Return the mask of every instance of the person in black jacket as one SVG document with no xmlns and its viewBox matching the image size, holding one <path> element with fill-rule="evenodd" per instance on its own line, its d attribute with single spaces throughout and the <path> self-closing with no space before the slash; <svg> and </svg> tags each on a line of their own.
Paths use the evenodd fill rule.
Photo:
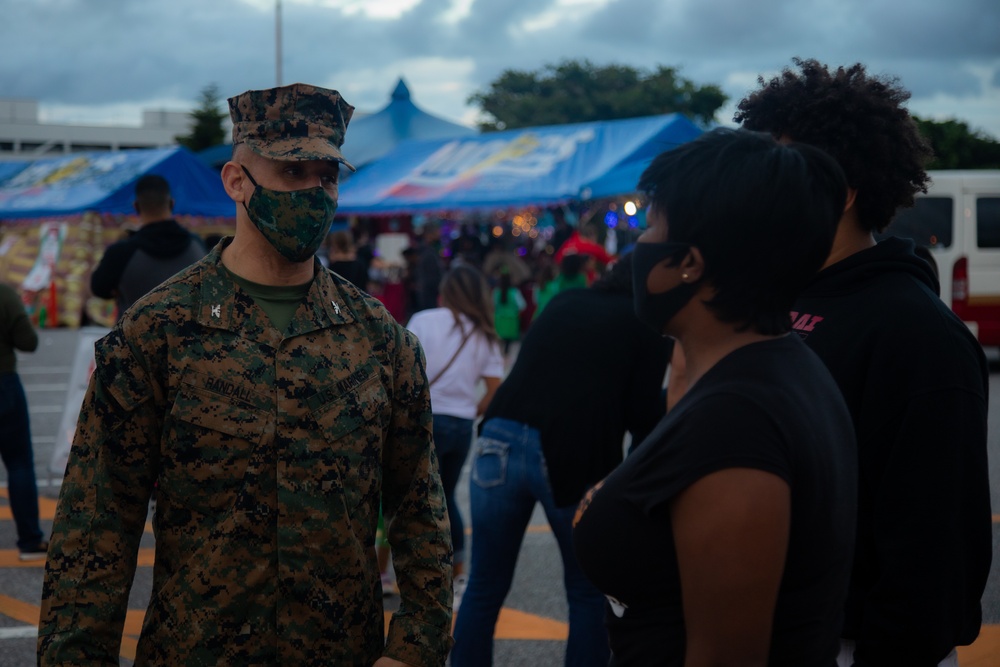
<svg viewBox="0 0 1000 667">
<path fill-rule="evenodd" d="M 142 227 L 128 237 L 111 245 L 91 275 L 91 291 L 96 297 L 116 300 L 119 319 L 131 304 L 162 282 L 205 256 L 206 250 L 202 241 L 182 227 L 172 216 L 174 203 L 168 182 L 160 175 L 145 175 L 136 182 L 134 207 Z"/>
<path fill-rule="evenodd" d="M 734 119 L 746 128 L 769 132 L 779 138 L 816 145 L 838 159 L 851 188 L 831 253 L 823 269 L 801 293 L 792 313 L 795 329 L 827 365 L 845 397 L 856 428 L 859 463 L 858 529 L 854 564 L 847 601 L 840 665 L 860 667 L 923 667 L 958 664 L 954 647 L 974 642 L 982 621 L 981 600 L 992 561 L 992 529 L 987 457 L 987 419 L 988 367 L 978 340 L 938 297 L 938 284 L 932 268 L 915 254 L 912 241 L 891 237 L 876 244 L 873 233 L 885 230 L 898 208 L 912 206 L 916 191 L 926 191 L 928 176 L 923 167 L 932 153 L 903 105 L 910 95 L 893 79 L 870 76 L 861 63 L 832 70 L 814 60 L 795 60 L 796 69 L 787 68 L 741 101 Z"/>
<path fill-rule="evenodd" d="M 468 584 L 458 608 L 451 662 L 453 667 L 485 667 L 492 664 L 493 634 L 498 614 L 510 587 L 523 536 L 535 504 L 541 503 L 560 549 L 569 608 L 569 637 L 566 650 L 566 665 L 607 665 L 609 650 L 603 622 L 605 598 L 584 576 L 573 554 L 571 524 L 575 509 L 584 492 L 622 461 L 624 435 L 629 431 L 635 443 L 643 438 L 665 413 L 661 393 L 671 343 L 641 323 L 632 309 L 631 256 L 625 256 L 614 265 L 609 274 L 589 288 L 566 290 L 553 297 L 524 338 L 515 363 L 488 406 L 471 454 L 471 494 L 472 546 Z"/>
</svg>

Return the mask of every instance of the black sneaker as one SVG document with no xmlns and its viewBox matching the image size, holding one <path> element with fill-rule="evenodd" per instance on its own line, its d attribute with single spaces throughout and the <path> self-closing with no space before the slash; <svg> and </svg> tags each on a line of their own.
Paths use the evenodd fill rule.
<svg viewBox="0 0 1000 667">
<path fill-rule="evenodd" d="M 28 561 L 45 560 L 47 556 L 48 545 L 48 541 L 43 541 L 33 547 L 22 549 L 20 551 L 19 559 L 22 561 Z"/>
</svg>

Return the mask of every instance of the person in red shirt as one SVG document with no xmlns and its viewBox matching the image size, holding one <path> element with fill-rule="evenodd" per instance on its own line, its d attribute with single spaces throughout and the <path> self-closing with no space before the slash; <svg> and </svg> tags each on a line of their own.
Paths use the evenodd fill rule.
<svg viewBox="0 0 1000 667">
<path fill-rule="evenodd" d="M 587 225 L 576 230 L 564 244 L 559 248 L 554 257 L 556 264 L 560 264 L 564 256 L 568 254 L 582 254 L 589 255 L 595 262 L 603 267 L 613 263 L 614 259 L 597 240 L 596 230 L 593 226 Z M 588 285 L 592 282 L 598 272 L 596 267 L 592 265 L 588 268 L 588 276 Z"/>
</svg>

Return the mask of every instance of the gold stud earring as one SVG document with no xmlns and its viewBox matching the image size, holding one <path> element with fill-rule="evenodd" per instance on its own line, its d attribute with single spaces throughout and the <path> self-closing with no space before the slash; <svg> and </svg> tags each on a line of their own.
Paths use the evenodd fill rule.
<svg viewBox="0 0 1000 667">
<path fill-rule="evenodd" d="M 684 280 L 684 281 L 688 280 L 689 276 L 687 273 L 682 273 L 682 280 Z"/>
</svg>

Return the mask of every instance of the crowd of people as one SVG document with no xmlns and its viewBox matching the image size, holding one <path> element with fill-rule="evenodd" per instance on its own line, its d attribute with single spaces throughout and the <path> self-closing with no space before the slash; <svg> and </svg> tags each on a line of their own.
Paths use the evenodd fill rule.
<svg viewBox="0 0 1000 667">
<path fill-rule="evenodd" d="M 532 511 L 541 504 L 560 550 L 569 618 L 566 666 L 954 667 L 957 648 L 977 639 L 993 546 L 986 443 L 988 367 L 976 338 L 938 297 L 936 274 L 909 241 L 873 239 L 927 182 L 929 150 L 905 108 L 906 90 L 860 66 L 831 68 L 812 60 L 799 60 L 738 103 L 738 129 L 716 129 L 654 158 L 636 186 L 649 202 L 646 230 L 609 250 L 590 225 L 557 224 L 530 264 L 504 237 L 489 245 L 472 230 L 442 240 L 440 224 L 425 223 L 407 254 L 407 314 L 398 320 L 367 290 L 376 256 L 364 235 L 329 231 L 336 211 L 340 172 L 353 167 L 340 149 L 354 109 L 336 91 L 300 83 L 230 97 L 234 150 L 220 177 L 235 206 L 236 232 L 207 249 L 172 220 L 169 186 L 156 176 L 139 181 L 135 195 L 141 230 L 109 250 L 93 278 L 93 291 L 119 300 L 119 320 L 99 343 L 48 542 L 30 502 L 22 431 L 2 438 L 22 556 L 47 552 L 38 643 L 39 665 L 116 663 L 139 544 L 155 490 L 153 587 L 136 653 L 137 664 L 317 664 L 480 667 L 492 664 L 494 631 Z M 23 311 L 0 303 L 0 388 L 21 408 L 10 348 L 34 348 Z M 468 460 L 470 517 L 456 503 L 456 487 Z M 383 595 L 399 595 L 399 605 L 385 628 Z"/>
</svg>

